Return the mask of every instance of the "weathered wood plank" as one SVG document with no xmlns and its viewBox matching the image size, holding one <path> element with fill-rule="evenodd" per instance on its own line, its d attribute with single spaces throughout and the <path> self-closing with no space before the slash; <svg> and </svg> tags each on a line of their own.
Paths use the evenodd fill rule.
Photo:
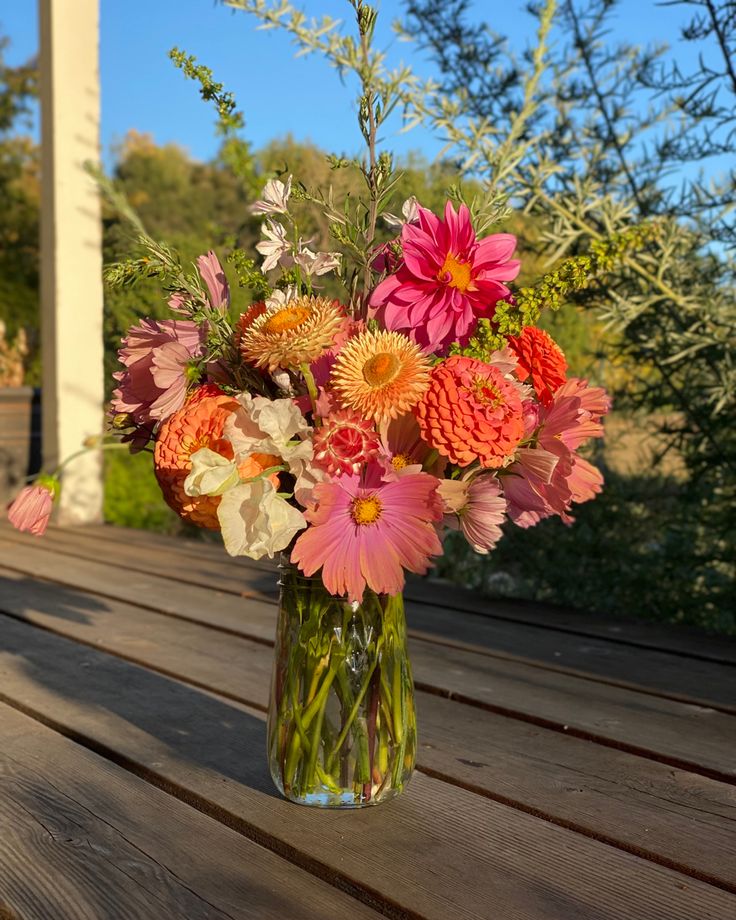
<svg viewBox="0 0 736 920">
<path fill-rule="evenodd" d="M 296 808 L 275 796 L 269 787 L 263 748 L 263 723 L 244 709 L 138 667 L 11 619 L 3 626 L 0 683 L 2 695 L 163 786 L 231 826 L 319 874 L 334 876 L 335 882 L 367 900 L 381 898 L 388 916 L 448 920 L 486 920 L 490 915 L 518 920 L 691 920 L 722 920 L 736 909 L 736 897 L 724 891 L 419 773 L 406 794 L 387 807 L 344 813 Z"/>
<path fill-rule="evenodd" d="M 157 788 L 6 705 L 0 705 L 0 916 L 3 908 L 26 920 L 201 920 L 283 920 L 288 917 L 318 920 L 349 917 L 379 918 L 374 911 Z"/>
<path fill-rule="evenodd" d="M 683 868 L 736 889 L 736 788 L 557 732 L 419 692 L 420 736 L 419 764 L 423 770 L 492 797 L 667 864 Z M 99 601 L 40 582 L 29 582 L 0 571 L 1 605 L 24 619 L 195 684 L 209 687 L 229 698 L 266 710 L 271 652 L 266 646 L 216 634 L 192 624 L 179 624 L 115 601 Z"/>
<path fill-rule="evenodd" d="M 711 705 L 736 713 L 736 667 L 693 659 L 683 660 L 680 655 L 631 647 L 604 640 L 585 638 L 540 627 L 460 613 L 431 605 L 408 602 L 407 609 L 410 634 L 428 641 L 438 641 L 550 668 L 570 674 L 607 680 L 621 686 L 647 690 L 682 701 Z M 148 549 L 144 559 L 140 548 L 95 546 L 95 562 L 88 561 L 89 546 L 71 554 L 82 563 L 70 566 L 67 559 L 67 539 L 62 533 L 43 543 L 26 543 L 26 550 L 6 546 L 0 538 L 6 564 L 28 572 L 35 571 L 38 564 L 46 576 L 70 585 L 72 573 L 79 573 L 81 588 L 129 600 L 258 639 L 270 640 L 274 630 L 272 616 L 249 604 L 249 615 L 245 619 L 241 602 L 231 603 L 221 597 L 231 592 L 275 603 L 275 574 L 241 565 L 237 580 L 224 565 L 222 571 L 215 563 L 200 569 L 188 559 L 177 559 L 178 566 L 191 566 L 189 585 L 163 575 L 172 564 Z M 123 550 L 133 554 L 132 560 L 140 559 L 139 570 L 121 571 L 118 557 Z M 215 607 L 211 606 L 212 586 L 216 586 L 220 599 Z M 113 565 L 119 570 L 112 573 L 108 565 Z"/>
<path fill-rule="evenodd" d="M 736 664 L 736 641 L 727 637 L 709 636 L 698 630 L 675 624 L 659 624 L 632 617 L 596 614 L 541 602 L 512 599 L 489 599 L 467 589 L 431 578 L 425 579 L 409 576 L 406 596 L 419 602 L 430 603 L 482 616 L 541 626 L 563 632 L 608 639 L 622 644 L 671 651 L 690 657 L 697 657 Z M 242 559 L 232 560 L 213 536 L 207 532 L 202 540 L 164 535 L 108 525 L 89 525 L 85 527 L 62 530 L 66 534 L 94 535 L 95 539 L 155 549 L 167 548 L 174 552 L 182 552 L 200 560 L 223 561 L 232 565 L 263 565 Z"/>
</svg>

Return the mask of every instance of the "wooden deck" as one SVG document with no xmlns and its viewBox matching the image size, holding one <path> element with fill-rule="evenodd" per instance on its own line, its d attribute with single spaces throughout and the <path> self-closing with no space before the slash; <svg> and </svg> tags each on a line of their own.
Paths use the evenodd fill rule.
<svg viewBox="0 0 736 920">
<path fill-rule="evenodd" d="M 218 547 L 107 527 L 50 531 L 42 540 L 25 537 L 0 524 L 0 920 L 348 920 L 381 917 L 441 920 L 722 920 L 736 917 L 736 644 L 679 630 L 520 603 L 486 601 L 446 585 L 416 580 L 407 589 L 411 650 L 417 688 L 420 740 L 417 773 L 405 795 L 385 806 L 342 813 L 301 808 L 281 800 L 272 787 L 265 758 L 265 725 L 276 595 L 273 567 L 228 559 Z"/>
</svg>

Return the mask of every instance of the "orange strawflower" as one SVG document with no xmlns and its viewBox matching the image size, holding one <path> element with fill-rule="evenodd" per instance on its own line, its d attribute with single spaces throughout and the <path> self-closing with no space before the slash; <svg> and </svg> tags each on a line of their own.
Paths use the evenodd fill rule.
<svg viewBox="0 0 736 920">
<path fill-rule="evenodd" d="M 551 406 L 555 391 L 566 381 L 567 363 L 563 351 L 547 332 L 534 326 L 525 326 L 518 337 L 509 337 L 508 344 L 512 352 L 518 358 L 518 368 L 517 375 L 522 382 L 527 380 L 531 375 L 531 382 L 540 402 L 545 406 Z"/>
<path fill-rule="evenodd" d="M 238 409 L 239 404 L 214 386 L 200 387 L 183 407 L 164 422 L 158 434 L 154 451 L 154 470 L 166 503 L 183 518 L 201 527 L 216 530 L 220 529 L 217 513 L 220 497 L 205 495 L 196 497 L 188 496 L 184 490 L 184 483 L 192 467 L 190 455 L 205 446 L 231 460 L 234 455 L 232 445 L 223 435 L 225 422 L 230 413 Z"/>
<path fill-rule="evenodd" d="M 300 296 L 284 304 L 275 304 L 254 317 L 247 313 L 249 324 L 241 333 L 240 346 L 244 359 L 259 368 L 267 368 L 271 373 L 278 368 L 294 368 L 304 363 L 311 363 L 332 347 L 336 334 L 341 330 L 345 317 L 339 302 L 313 296 Z"/>
<path fill-rule="evenodd" d="M 331 373 L 330 382 L 342 405 L 353 409 L 368 419 L 380 420 L 397 417 L 411 411 L 428 388 L 431 360 L 421 353 L 421 348 L 401 333 L 390 331 L 365 331 L 347 341 L 338 355 Z"/>
<path fill-rule="evenodd" d="M 524 433 L 522 401 L 518 384 L 506 378 L 499 368 L 470 358 L 454 356 L 433 368 L 428 390 L 414 410 L 424 440 L 452 462 L 464 468 L 477 460 L 484 468 L 499 468 L 514 452 Z"/>
</svg>

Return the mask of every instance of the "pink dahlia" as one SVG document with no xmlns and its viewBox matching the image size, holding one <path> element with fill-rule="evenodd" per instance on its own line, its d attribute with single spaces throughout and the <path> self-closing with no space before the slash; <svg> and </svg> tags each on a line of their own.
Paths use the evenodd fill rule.
<svg viewBox="0 0 736 920">
<path fill-rule="evenodd" d="M 477 476 L 470 481 L 444 480 L 439 484 L 439 492 L 444 502 L 446 512 L 444 522 L 450 529 L 461 530 L 469 543 L 475 551 L 481 554 L 487 554 L 495 545 L 502 536 L 501 526 L 506 517 L 506 502 L 499 483 L 494 475 L 485 474 Z"/>
<path fill-rule="evenodd" d="M 347 595 L 349 600 L 361 602 L 366 586 L 378 593 L 392 595 L 401 591 L 404 584 L 404 568 L 419 574 L 425 573 L 430 565 L 430 556 L 441 554 L 442 548 L 434 524 L 442 518 L 442 503 L 437 493 L 438 480 L 425 473 L 416 473 L 388 482 L 380 482 L 381 468 L 373 465 L 362 480 L 358 475 L 343 476 L 331 482 L 318 483 L 314 488 L 312 505 L 304 514 L 310 525 L 297 539 L 290 557 L 308 577 L 322 568 L 322 579 L 328 591 L 335 595 Z"/>
<path fill-rule="evenodd" d="M 45 533 L 53 507 L 54 497 L 54 491 L 47 485 L 38 482 L 32 485 L 25 486 L 8 508 L 8 520 L 17 530 L 28 532 L 38 537 Z"/>
<path fill-rule="evenodd" d="M 452 342 L 467 343 L 480 317 L 492 318 L 496 302 L 511 294 L 504 282 L 513 280 L 519 272 L 520 262 L 511 259 L 517 240 L 512 234 L 497 234 L 478 240 L 473 230 L 468 208 L 462 204 L 457 213 L 448 201 L 443 221 L 425 208 L 418 207 L 418 225 L 404 224 L 401 234 L 403 260 L 397 271 L 379 284 L 372 293 L 370 302 L 386 329 L 402 331 L 429 352 L 444 353 Z"/>
<path fill-rule="evenodd" d="M 350 409 L 341 409 L 324 418 L 322 425 L 314 429 L 313 437 L 314 463 L 330 475 L 336 475 L 359 472 L 363 464 L 377 456 L 379 445 L 378 438 L 372 423 Z"/>
<path fill-rule="evenodd" d="M 204 352 L 203 332 L 196 323 L 185 320 L 159 320 L 145 319 L 130 329 L 117 356 L 125 369 L 113 374 L 120 386 L 114 391 L 111 405 L 113 413 L 129 415 L 135 427 L 152 429 L 156 423 L 166 418 L 182 407 L 186 398 L 189 369 Z"/>
</svg>

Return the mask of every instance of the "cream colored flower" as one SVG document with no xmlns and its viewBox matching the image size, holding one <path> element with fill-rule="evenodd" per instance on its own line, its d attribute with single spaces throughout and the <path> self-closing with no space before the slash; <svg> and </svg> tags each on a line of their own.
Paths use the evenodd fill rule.
<svg viewBox="0 0 736 920">
<path fill-rule="evenodd" d="M 262 198 L 254 203 L 249 209 L 252 214 L 264 214 L 287 213 L 288 209 L 288 201 L 291 191 L 292 176 L 289 176 L 285 184 L 278 180 L 274 179 L 269 180 L 265 185 Z"/>
<path fill-rule="evenodd" d="M 332 252 L 328 253 L 323 252 L 315 253 L 304 246 L 294 258 L 294 260 L 308 276 L 312 275 L 319 276 L 335 270 L 340 264 L 341 254 Z"/>
<path fill-rule="evenodd" d="M 240 482 L 237 462 L 233 459 L 229 459 L 208 448 L 202 448 L 191 454 L 190 458 L 192 466 L 191 470 L 184 483 L 184 490 L 187 495 L 194 497 L 198 497 L 202 495 L 220 495 Z"/>
<path fill-rule="evenodd" d="M 224 544 L 227 551 L 231 556 L 245 555 L 253 559 L 259 559 L 266 555 L 270 558 L 288 546 L 295 534 L 307 526 L 306 520 L 300 511 L 279 496 L 273 484 L 268 479 L 260 479 L 253 482 L 238 485 L 223 494 L 217 512 Z"/>
</svg>

